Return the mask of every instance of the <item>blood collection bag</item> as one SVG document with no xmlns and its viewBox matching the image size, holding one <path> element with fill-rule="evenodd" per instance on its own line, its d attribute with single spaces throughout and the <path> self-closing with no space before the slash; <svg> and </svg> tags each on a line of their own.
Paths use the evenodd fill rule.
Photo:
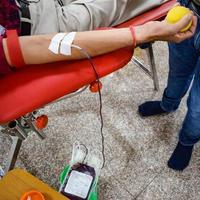
<svg viewBox="0 0 200 200">
<path fill-rule="evenodd" d="M 65 182 L 62 187 L 61 192 L 63 195 L 67 197 L 71 200 L 87 200 L 88 197 L 94 181 L 96 176 L 94 168 L 89 166 L 85 164 L 75 164 L 77 165 L 72 166 L 71 170 L 68 175 Z"/>
</svg>

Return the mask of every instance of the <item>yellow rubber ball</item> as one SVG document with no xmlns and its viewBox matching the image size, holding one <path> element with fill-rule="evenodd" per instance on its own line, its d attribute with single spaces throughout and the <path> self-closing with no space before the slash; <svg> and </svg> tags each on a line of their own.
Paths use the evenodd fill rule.
<svg viewBox="0 0 200 200">
<path fill-rule="evenodd" d="M 172 8 L 168 13 L 166 17 L 166 21 L 171 24 L 173 24 L 177 22 L 183 18 L 183 17 L 191 12 L 190 9 L 187 8 L 182 6 L 177 6 L 173 8 Z M 186 27 L 181 30 L 181 32 L 185 32 L 186 31 L 190 28 L 192 24 L 192 19 L 191 21 Z"/>
</svg>

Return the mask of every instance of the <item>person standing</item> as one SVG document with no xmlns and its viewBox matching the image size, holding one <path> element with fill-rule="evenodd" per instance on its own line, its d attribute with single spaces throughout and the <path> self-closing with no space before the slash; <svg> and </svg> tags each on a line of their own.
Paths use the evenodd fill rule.
<svg viewBox="0 0 200 200">
<path fill-rule="evenodd" d="M 179 134 L 179 140 L 177 145 L 168 162 L 169 167 L 175 170 L 184 170 L 189 164 L 191 158 L 194 145 L 196 143 L 200 140 L 200 58 L 200 24 L 199 20 L 200 10 L 200 0 L 179 0 L 180 4 L 191 9 L 195 14 L 198 17 L 197 28 L 193 37 L 182 42 L 177 44 L 169 41 L 169 71 L 167 87 L 165 88 L 162 99 L 161 101 L 149 101 L 144 103 L 139 106 L 138 110 L 140 115 L 146 117 L 165 113 L 169 113 L 177 110 L 179 106 L 182 99 L 189 89 L 192 82 L 192 84 L 187 101 L 187 105 L 188 109 Z"/>
</svg>

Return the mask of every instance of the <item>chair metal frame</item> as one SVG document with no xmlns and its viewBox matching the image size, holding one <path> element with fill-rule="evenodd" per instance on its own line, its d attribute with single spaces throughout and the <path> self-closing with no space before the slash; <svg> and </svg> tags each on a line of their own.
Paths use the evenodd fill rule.
<svg viewBox="0 0 200 200">
<path fill-rule="evenodd" d="M 154 55 L 152 43 L 146 48 L 144 49 L 146 50 L 149 64 L 150 70 L 138 59 L 135 57 L 132 58 L 132 62 L 141 69 L 142 69 L 142 71 L 150 77 L 153 81 L 154 86 L 154 90 L 157 91 L 159 90 L 159 83 L 157 71 L 155 61 L 155 57 Z"/>
<path fill-rule="evenodd" d="M 6 169 L 5 167 L 5 172 L 9 172 L 8 171 L 13 169 L 15 165 L 21 146 L 23 141 L 24 140 L 28 137 L 31 131 L 35 132 L 38 136 L 39 138 L 44 139 L 46 138 L 46 136 L 44 132 L 36 127 L 35 122 L 34 124 L 36 117 L 36 111 L 33 112 L 21 117 L 21 118 L 14 120 L 2 126 L 2 130 L 1 131 L 2 133 L 7 135 L 11 137 L 12 143 L 8 157 L 7 162 Z"/>
</svg>

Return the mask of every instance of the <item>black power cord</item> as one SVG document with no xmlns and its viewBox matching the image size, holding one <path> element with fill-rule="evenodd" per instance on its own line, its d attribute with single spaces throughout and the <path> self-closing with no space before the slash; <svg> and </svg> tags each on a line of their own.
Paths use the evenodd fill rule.
<svg viewBox="0 0 200 200">
<path fill-rule="evenodd" d="M 80 52 L 86 56 L 88 60 L 92 67 L 95 74 L 96 79 L 98 83 L 98 87 L 99 101 L 99 112 L 101 125 L 100 129 L 102 144 L 102 155 L 103 161 L 102 168 L 104 168 L 106 160 L 105 157 L 105 149 L 104 140 L 105 142 L 103 131 L 104 124 L 102 112 L 102 97 L 101 92 L 100 79 L 98 73 L 94 64 L 91 57 L 88 52 L 84 49 L 76 45 L 71 45 L 71 47 L 72 47 L 79 50 Z"/>
</svg>

